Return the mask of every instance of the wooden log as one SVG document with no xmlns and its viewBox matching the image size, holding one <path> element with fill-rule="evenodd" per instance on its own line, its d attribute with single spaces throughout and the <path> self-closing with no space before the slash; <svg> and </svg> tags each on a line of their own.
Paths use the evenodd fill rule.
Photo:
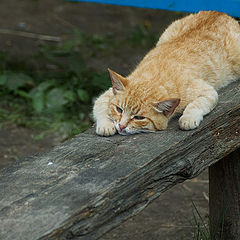
<svg viewBox="0 0 240 240">
<path fill-rule="evenodd" d="M 107 231 L 140 211 L 163 192 L 180 182 L 196 176 L 208 167 L 224 157 L 229 153 L 240 147 L 240 82 L 235 82 L 222 91 L 219 98 L 220 102 L 214 111 L 207 116 L 199 128 L 193 131 L 180 131 L 176 119 L 171 122 L 168 130 L 156 133 L 127 136 L 118 135 L 108 138 L 96 136 L 93 129 L 66 142 L 50 151 L 18 161 L 14 164 L 0 171 L 0 239 L 8 240 L 65 239 L 96 239 Z"/>
<path fill-rule="evenodd" d="M 238 149 L 210 167 L 209 170 L 209 192 L 210 200 L 209 204 L 210 208 L 210 220 L 211 232 L 213 239 L 230 240 L 238 240 L 240 237 L 240 149 Z"/>
</svg>

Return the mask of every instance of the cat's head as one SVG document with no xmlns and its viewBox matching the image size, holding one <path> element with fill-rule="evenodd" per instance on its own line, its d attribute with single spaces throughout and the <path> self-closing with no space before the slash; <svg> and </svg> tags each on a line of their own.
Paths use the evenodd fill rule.
<svg viewBox="0 0 240 240">
<path fill-rule="evenodd" d="M 143 132 L 148 132 L 162 130 L 166 129 L 170 118 L 177 106 L 179 105 L 180 99 L 174 98 L 167 98 L 165 89 L 160 87 L 157 88 L 151 85 L 146 86 L 145 82 L 136 81 L 132 81 L 120 75 L 109 69 L 110 76 L 112 81 L 112 85 L 113 97 L 110 99 L 109 116 L 114 123 L 118 133 L 123 135 L 132 134 Z"/>
</svg>

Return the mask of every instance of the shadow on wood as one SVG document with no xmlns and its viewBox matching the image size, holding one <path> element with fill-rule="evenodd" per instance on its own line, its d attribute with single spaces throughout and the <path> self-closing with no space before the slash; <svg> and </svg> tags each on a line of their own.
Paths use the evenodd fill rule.
<svg viewBox="0 0 240 240">
<path fill-rule="evenodd" d="M 48 152 L 21 160 L 11 166 L 0 171 L 0 238 L 5 240 L 60 239 L 96 239 L 103 234 L 126 219 L 142 210 L 155 198 L 176 184 L 185 180 L 196 176 L 208 167 L 240 147 L 240 82 L 235 82 L 221 91 L 219 104 L 213 112 L 207 116 L 199 128 L 193 131 L 180 131 L 176 119 L 172 120 L 168 130 L 156 133 L 127 136 L 116 136 L 108 138 L 96 136 L 93 129 L 70 140 Z"/>
</svg>

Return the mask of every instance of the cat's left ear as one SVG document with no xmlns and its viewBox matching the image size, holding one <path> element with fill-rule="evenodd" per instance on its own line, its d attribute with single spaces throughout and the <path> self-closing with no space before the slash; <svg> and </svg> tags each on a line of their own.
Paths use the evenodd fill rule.
<svg viewBox="0 0 240 240">
<path fill-rule="evenodd" d="M 114 95 L 116 95 L 118 91 L 123 91 L 127 85 L 128 84 L 128 80 L 117 73 L 113 71 L 110 69 L 108 69 L 110 76 L 110 77 L 112 81 L 112 87 Z"/>
<path fill-rule="evenodd" d="M 169 99 L 153 104 L 154 109 L 158 112 L 162 113 L 164 116 L 168 117 L 173 114 L 174 111 L 179 104 L 180 103 L 180 99 L 176 98 L 171 98 L 173 99 Z"/>
</svg>

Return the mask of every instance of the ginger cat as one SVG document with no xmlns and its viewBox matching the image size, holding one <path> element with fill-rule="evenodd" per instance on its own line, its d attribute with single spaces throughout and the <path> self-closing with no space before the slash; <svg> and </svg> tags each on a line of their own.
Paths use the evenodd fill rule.
<svg viewBox="0 0 240 240">
<path fill-rule="evenodd" d="M 240 78 L 240 27 L 237 21 L 226 14 L 214 11 L 202 11 L 197 14 L 192 14 L 174 22 L 168 27 L 162 35 L 154 48 L 147 54 L 136 68 L 129 76 L 124 77 L 109 69 L 110 76 L 112 81 L 112 87 L 100 96 L 96 101 L 93 110 L 94 117 L 96 121 L 96 134 L 104 136 L 110 136 L 117 132 L 122 135 L 133 134 L 143 132 L 163 130 L 167 128 L 168 122 L 175 113 L 184 112 L 179 120 L 180 129 L 189 130 L 198 127 L 204 116 L 210 112 L 216 105 L 218 100 L 217 90 L 222 87 Z"/>
</svg>

